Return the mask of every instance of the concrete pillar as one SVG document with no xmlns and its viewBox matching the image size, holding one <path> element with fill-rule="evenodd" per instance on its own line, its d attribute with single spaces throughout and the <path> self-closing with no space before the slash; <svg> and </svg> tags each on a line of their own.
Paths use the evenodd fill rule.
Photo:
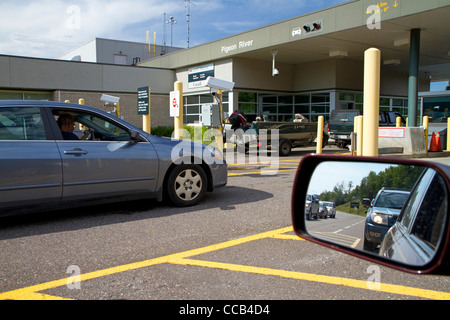
<svg viewBox="0 0 450 320">
<path fill-rule="evenodd" d="M 420 45 L 420 29 L 412 29 L 410 33 L 410 55 L 409 78 L 408 101 L 408 126 L 413 127 L 417 127 L 417 118 L 418 96 L 418 85 L 419 67 Z"/>
<path fill-rule="evenodd" d="M 380 75 L 381 53 L 379 49 L 371 48 L 365 51 L 364 72 L 364 98 L 363 131 L 363 156 L 370 156 L 374 157 L 378 156 L 378 138 L 379 116 L 380 84 Z"/>
</svg>

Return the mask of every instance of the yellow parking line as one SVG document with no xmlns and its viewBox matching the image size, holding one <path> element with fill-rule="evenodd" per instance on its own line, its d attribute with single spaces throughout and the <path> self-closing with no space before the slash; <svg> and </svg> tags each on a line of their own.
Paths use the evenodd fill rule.
<svg viewBox="0 0 450 320">
<path fill-rule="evenodd" d="M 379 289 L 369 288 L 367 281 L 299 272 L 233 264 L 191 259 L 192 257 L 238 245 L 266 238 L 273 238 L 291 240 L 293 239 L 298 240 L 298 236 L 283 235 L 294 230 L 291 226 L 245 237 L 182 252 L 161 257 L 92 272 L 80 275 L 80 281 L 84 281 L 123 272 L 165 263 L 213 268 L 241 272 L 275 276 L 293 279 L 332 284 L 398 294 L 434 299 L 450 300 L 450 293 L 410 287 L 380 283 Z M 0 300 L 10 299 L 14 300 L 57 299 L 64 299 L 64 298 L 43 294 L 39 292 L 46 290 L 67 285 L 67 281 L 71 278 L 62 279 L 32 286 L 3 293 L 0 293 Z"/>
<path fill-rule="evenodd" d="M 379 289 L 368 288 L 368 281 L 321 275 L 275 269 L 225 263 L 188 259 L 182 259 L 175 262 L 179 264 L 220 269 L 232 271 L 274 276 L 286 278 L 331 284 L 357 288 L 397 294 L 440 300 L 446 300 L 450 299 L 450 294 L 448 293 L 424 289 L 381 283 Z"/>
</svg>

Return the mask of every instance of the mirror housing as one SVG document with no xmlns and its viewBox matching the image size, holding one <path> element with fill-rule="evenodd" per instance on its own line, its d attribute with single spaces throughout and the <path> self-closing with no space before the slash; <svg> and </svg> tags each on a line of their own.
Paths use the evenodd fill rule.
<svg viewBox="0 0 450 320">
<path fill-rule="evenodd" d="M 308 231 L 305 210 L 305 201 L 314 171 L 321 164 L 328 161 L 347 163 L 349 165 L 356 162 L 369 165 L 371 163 L 396 165 L 401 164 L 409 166 L 420 166 L 424 168 L 432 168 L 441 176 L 447 189 L 447 194 L 450 187 L 450 167 L 436 163 L 412 160 L 395 159 L 391 158 L 364 157 L 333 155 L 308 155 L 303 158 L 299 165 L 294 182 L 292 197 L 292 220 L 295 233 L 300 237 L 304 239 L 350 255 L 406 272 L 420 274 L 450 275 L 450 220 L 449 211 L 450 205 L 447 203 L 442 234 L 434 255 L 429 261 L 423 265 L 413 265 L 383 257 L 383 256 L 349 247 L 326 239 L 316 237 Z M 362 201 L 364 206 L 368 205 L 371 206 L 371 200 L 367 198 Z M 450 198 L 447 195 L 446 202 Z"/>
</svg>

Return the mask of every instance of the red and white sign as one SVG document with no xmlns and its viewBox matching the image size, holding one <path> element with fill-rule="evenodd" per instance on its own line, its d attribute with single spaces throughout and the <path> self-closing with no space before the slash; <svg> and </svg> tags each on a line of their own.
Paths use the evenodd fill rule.
<svg viewBox="0 0 450 320">
<path fill-rule="evenodd" d="M 171 91 L 170 94 L 170 116 L 173 117 L 179 117 L 179 112 L 180 100 L 179 102 L 180 96 L 180 92 L 178 91 Z"/>
<path fill-rule="evenodd" d="M 401 127 L 388 127 L 384 128 L 379 128 L 379 138 L 405 138 L 405 128 Z"/>
</svg>

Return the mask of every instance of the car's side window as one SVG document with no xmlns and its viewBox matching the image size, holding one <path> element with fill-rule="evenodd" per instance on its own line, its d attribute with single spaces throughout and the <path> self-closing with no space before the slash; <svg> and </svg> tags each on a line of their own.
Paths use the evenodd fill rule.
<svg viewBox="0 0 450 320">
<path fill-rule="evenodd" d="M 437 245 L 441 235 L 448 204 L 447 197 L 447 190 L 444 182 L 441 176 L 436 173 L 423 200 L 420 208 L 416 216 L 411 232 L 411 234 L 415 236 L 427 244 L 433 251 Z"/>
<path fill-rule="evenodd" d="M 427 190 L 431 179 L 434 173 L 434 170 L 427 170 L 421 177 L 416 187 L 411 193 L 410 199 L 404 209 L 400 218 L 400 223 L 408 229 L 409 229 L 410 225 L 414 222 L 415 216 L 422 202 L 423 197 Z"/>
<path fill-rule="evenodd" d="M 40 109 L 36 107 L 23 108 L 15 107 L 9 107 L 7 108 L 0 108 L 0 140 L 46 140 L 46 133 Z"/>
<path fill-rule="evenodd" d="M 75 140 L 98 141 L 130 141 L 130 133 L 124 128 L 110 120 L 88 112 L 72 111 L 64 111 L 54 110 L 53 113 L 65 140 Z M 69 121 L 70 125 L 66 125 Z"/>
</svg>

